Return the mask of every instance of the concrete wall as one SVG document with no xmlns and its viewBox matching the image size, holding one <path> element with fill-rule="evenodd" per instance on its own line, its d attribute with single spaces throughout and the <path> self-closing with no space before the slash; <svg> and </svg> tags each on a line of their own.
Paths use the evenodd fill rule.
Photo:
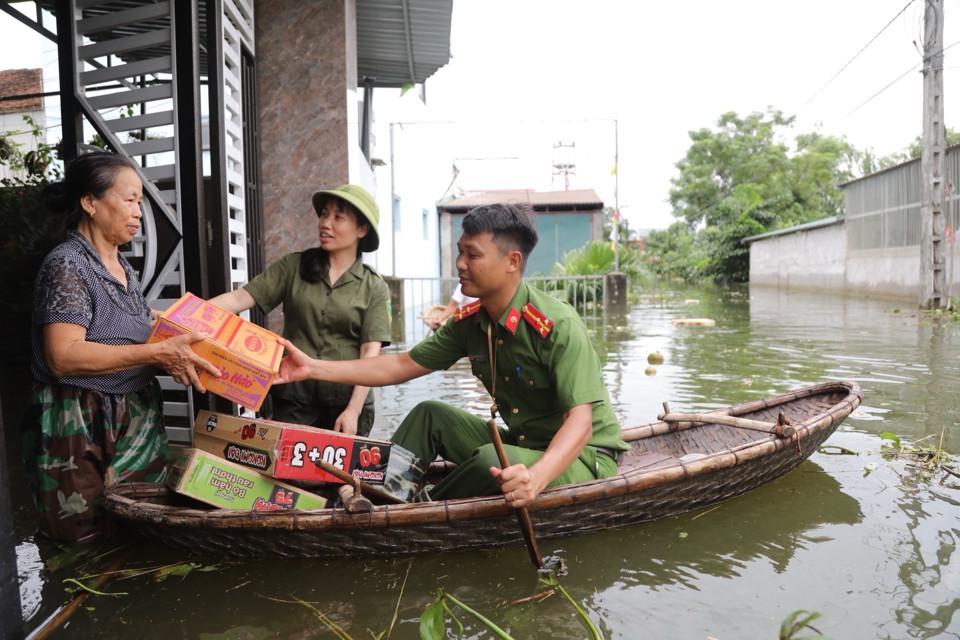
<svg viewBox="0 0 960 640">
<path fill-rule="evenodd" d="M 815 229 L 774 236 L 755 241 L 750 246 L 750 283 L 783 287 L 829 289 L 842 289 L 845 285 L 846 234 L 841 223 Z"/>
<path fill-rule="evenodd" d="M 910 301 L 918 300 L 920 281 L 920 247 L 911 247 L 848 251 L 844 223 L 809 230 L 803 230 L 753 241 L 750 248 L 750 285 L 802 289 L 855 291 L 866 295 Z M 946 265 L 947 269 L 948 296 L 960 296 L 960 247 L 955 243 L 947 245 Z"/>
<path fill-rule="evenodd" d="M 852 289 L 878 295 L 909 298 L 919 296 L 920 264 L 920 251 L 918 246 L 894 249 L 878 249 L 857 251 L 848 256 L 847 263 L 846 286 Z"/>
</svg>

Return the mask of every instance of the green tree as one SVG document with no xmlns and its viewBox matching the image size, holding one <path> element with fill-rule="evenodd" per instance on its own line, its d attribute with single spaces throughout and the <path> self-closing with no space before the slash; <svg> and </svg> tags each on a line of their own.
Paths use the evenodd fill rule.
<svg viewBox="0 0 960 640">
<path fill-rule="evenodd" d="M 7 176 L 0 181 L 0 299 L 4 300 L 7 330 L 0 338 L 0 356 L 26 357 L 29 352 L 29 316 L 32 306 L 33 280 L 45 255 L 56 243 L 62 233 L 62 222 L 44 213 L 42 191 L 49 182 L 59 179 L 61 175 L 55 146 L 44 143 L 43 130 L 28 116 L 23 116 L 34 139 L 36 149 L 25 151 L 25 145 L 13 142 L 13 136 L 20 131 L 0 132 L 0 165 L 7 169 Z"/>
<path fill-rule="evenodd" d="M 853 179 L 859 175 L 863 155 L 844 139 L 815 133 L 797 135 L 795 151 L 791 157 L 789 178 L 791 186 L 792 200 L 784 210 L 777 212 L 776 228 L 784 228 L 831 216 L 842 215 L 844 209 L 843 192 L 840 185 Z"/>
<path fill-rule="evenodd" d="M 874 163 L 868 167 L 869 170 L 864 172 L 866 174 L 875 172 L 901 164 L 908 161 L 920 158 L 922 153 L 922 136 L 918 135 L 910 145 L 910 146 L 903 150 L 883 157 L 876 158 Z M 960 144 L 960 133 L 947 128 L 945 134 L 946 145 L 949 147 Z"/>
<path fill-rule="evenodd" d="M 856 177 L 865 159 L 845 139 L 816 133 L 798 135 L 792 143 L 787 139 L 795 120 L 772 108 L 765 113 L 756 112 L 744 117 L 731 112 L 720 115 L 715 128 L 690 132 L 691 144 L 684 158 L 676 164 L 679 174 L 671 180 L 669 198 L 675 217 L 683 221 L 685 234 L 672 227 L 665 235 L 655 234 L 646 243 L 658 267 L 666 275 L 691 279 L 707 278 L 725 282 L 745 281 L 749 275 L 749 247 L 742 241 L 747 237 L 839 214 L 843 211 L 843 194 L 839 184 Z"/>
<path fill-rule="evenodd" d="M 654 273 L 662 278 L 696 281 L 704 278 L 709 258 L 695 243 L 695 236 L 683 222 L 675 222 L 665 230 L 652 230 L 646 240 L 647 264 Z"/>
<path fill-rule="evenodd" d="M 671 180 L 669 196 L 674 216 L 685 221 L 691 229 L 724 223 L 718 216 L 718 205 L 726 199 L 739 197 L 737 192 L 750 199 L 773 200 L 784 199 L 790 191 L 785 181 L 788 170 L 788 147 L 782 138 L 781 131 L 793 124 L 793 118 L 786 118 L 780 111 L 772 111 L 767 114 L 753 113 L 743 119 L 733 112 L 722 114 L 714 129 L 702 129 L 690 132 L 691 144 L 684 158 L 676 164 L 680 174 Z"/>
</svg>

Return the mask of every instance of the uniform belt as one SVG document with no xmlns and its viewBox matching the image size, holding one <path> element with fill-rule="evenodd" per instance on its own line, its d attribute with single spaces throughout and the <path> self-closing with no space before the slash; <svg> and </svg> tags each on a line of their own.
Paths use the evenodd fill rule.
<svg viewBox="0 0 960 640">
<path fill-rule="evenodd" d="M 604 447 L 595 446 L 594 448 L 597 452 L 607 456 L 611 458 L 616 461 L 619 461 L 619 452 L 610 448 Z"/>
</svg>

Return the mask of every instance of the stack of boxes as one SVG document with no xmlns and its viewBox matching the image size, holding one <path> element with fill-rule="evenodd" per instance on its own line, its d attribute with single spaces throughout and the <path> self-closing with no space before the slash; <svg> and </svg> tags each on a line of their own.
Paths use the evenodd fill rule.
<svg viewBox="0 0 960 640">
<path fill-rule="evenodd" d="M 322 508 L 324 499 L 281 481 L 286 480 L 307 483 L 344 483 L 342 479 L 320 468 L 315 462 L 320 459 L 371 485 L 382 486 L 387 477 L 392 446 L 391 442 L 263 419 L 247 418 L 201 410 L 195 422 L 192 447 L 175 465 L 169 483 L 176 491 L 216 506 L 247 509 Z M 274 500 L 278 493 L 284 500 Z"/>
<path fill-rule="evenodd" d="M 326 499 L 281 481 L 289 480 L 313 483 L 344 483 L 322 469 L 315 462 L 320 459 L 371 485 L 383 485 L 387 476 L 392 444 L 388 441 L 346 435 L 342 433 L 261 419 L 244 418 L 201 410 L 195 422 L 193 444 L 172 466 L 167 483 L 176 491 L 217 507 L 244 509 L 308 509 L 325 507 Z M 193 350 L 221 369 L 220 379 L 203 372 L 200 381 L 209 391 L 255 411 L 259 409 L 278 371 L 283 349 L 275 334 L 188 293 L 161 315 L 148 342 L 154 342 L 194 331 L 205 333 L 208 337 L 191 345 Z"/>
</svg>

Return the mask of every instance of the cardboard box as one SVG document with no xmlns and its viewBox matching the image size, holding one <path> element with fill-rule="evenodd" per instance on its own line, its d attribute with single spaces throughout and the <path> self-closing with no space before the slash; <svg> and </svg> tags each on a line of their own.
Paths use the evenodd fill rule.
<svg viewBox="0 0 960 640">
<path fill-rule="evenodd" d="M 302 509 L 317 509 L 326 507 L 326 500 L 321 497 L 265 476 L 244 466 L 232 463 L 209 453 L 193 448 L 187 448 L 172 466 L 167 483 L 174 491 L 217 507 L 225 508 L 259 510 Z"/>
<path fill-rule="evenodd" d="M 200 411 L 194 425 L 193 446 L 202 450 L 276 478 L 301 481 L 343 483 L 340 479 L 319 468 L 313 461 L 320 458 L 371 485 L 383 485 L 386 476 L 392 445 L 389 441 L 353 436 L 337 432 L 268 420 L 238 417 L 204 410 Z"/>
<path fill-rule="evenodd" d="M 161 314 L 148 342 L 155 342 L 193 331 L 205 333 L 209 337 L 192 345 L 194 351 L 221 369 L 221 376 L 217 378 L 205 372 L 200 375 L 200 381 L 207 390 L 255 411 L 259 409 L 278 371 L 283 352 L 275 334 L 191 294 L 187 293 L 173 305 Z"/>
</svg>

